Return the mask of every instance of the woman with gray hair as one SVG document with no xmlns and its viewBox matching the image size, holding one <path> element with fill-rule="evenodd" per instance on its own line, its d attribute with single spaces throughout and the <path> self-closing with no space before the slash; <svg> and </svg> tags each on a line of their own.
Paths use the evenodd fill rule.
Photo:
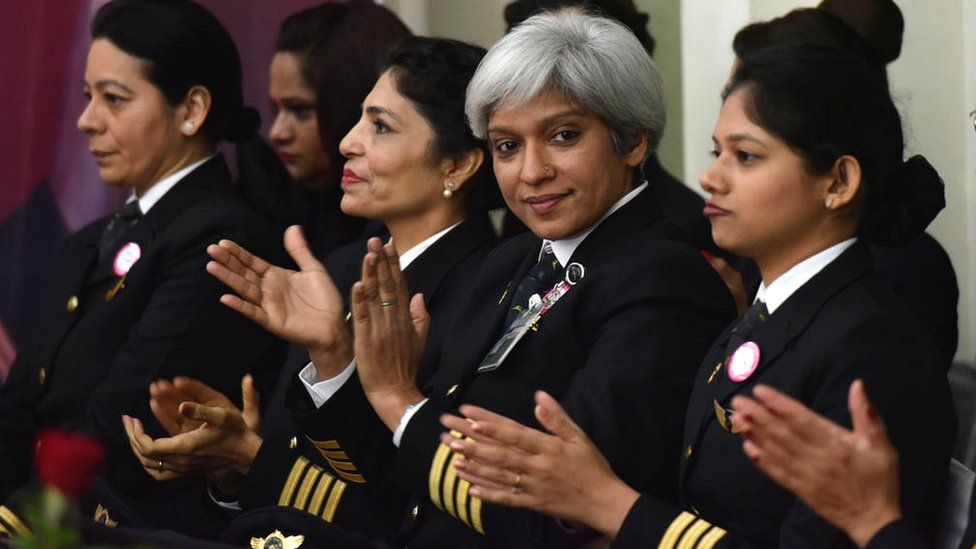
<svg viewBox="0 0 976 549">
<path fill-rule="evenodd" d="M 685 407 L 697 365 L 720 326 L 734 315 L 733 301 L 718 277 L 696 250 L 674 238 L 649 197 L 638 167 L 657 143 L 665 124 L 660 75 L 631 31 L 611 20 L 568 11 L 531 17 L 490 50 L 469 85 L 466 111 L 475 134 L 489 139 L 495 174 L 507 205 L 531 231 L 502 245 L 487 258 L 451 337 L 446 338 L 440 368 L 422 390 L 412 384 L 416 363 L 411 352 L 422 338 L 425 316 L 420 300 L 410 301 L 399 280 L 395 248 L 373 241 L 362 280 L 352 291 L 358 377 L 371 406 L 398 448 L 394 456 L 401 486 L 419 497 L 408 544 L 422 546 L 450 542 L 456 546 L 566 544 L 580 534 L 545 516 L 483 503 L 457 475 L 464 460 L 441 441 L 440 417 L 463 403 L 483 404 L 516 421 L 533 422 L 532 394 L 539 389 L 552 391 L 625 479 L 669 501 L 675 501 L 677 462 Z M 507 489 L 521 490 L 518 473 L 506 481 Z M 372 464 L 374 475 L 393 469 L 389 464 Z"/>
<path fill-rule="evenodd" d="M 710 342 L 734 312 L 733 300 L 718 277 L 696 250 L 674 238 L 649 197 L 638 168 L 660 137 L 665 121 L 659 74 L 632 32 L 616 22 L 571 11 L 533 16 L 490 50 L 469 85 L 466 109 L 475 134 L 488 139 L 497 181 L 510 208 L 531 231 L 508 241 L 488 256 L 441 350 L 441 364 L 421 390 L 416 384 L 416 371 L 428 320 L 421 298 L 409 299 L 394 246 L 372 238 L 363 266 L 363 279 L 352 288 L 356 373 L 343 392 L 356 391 L 367 403 L 360 417 L 325 418 L 316 435 L 338 466 L 354 463 L 365 483 L 347 488 L 343 505 L 358 497 L 368 502 L 390 501 L 391 483 L 412 494 L 407 531 L 397 538 L 410 546 L 565 545 L 581 535 L 545 516 L 483 503 L 458 476 L 459 456 L 440 440 L 440 417 L 465 402 L 488 406 L 519 422 L 532 421 L 531 395 L 540 388 L 558 397 L 621 475 L 633 484 L 670 502 L 677 496 L 677 462 L 684 412 L 695 372 Z M 308 322 L 299 311 L 285 310 L 283 326 Z M 318 336 L 314 356 L 329 357 L 329 337 Z M 299 485 L 312 468 L 299 468 L 292 485 Z M 244 290 L 240 298 L 257 308 L 263 305 Z M 519 491 L 521 477 L 508 478 L 508 488 Z M 331 310 L 325 302 L 316 309 Z"/>
</svg>

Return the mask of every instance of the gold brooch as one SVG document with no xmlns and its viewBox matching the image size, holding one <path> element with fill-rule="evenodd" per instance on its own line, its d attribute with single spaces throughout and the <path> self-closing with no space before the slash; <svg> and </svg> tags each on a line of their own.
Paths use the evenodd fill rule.
<svg viewBox="0 0 976 549">
<path fill-rule="evenodd" d="M 264 538 L 251 538 L 250 545 L 252 549 L 297 549 L 304 543 L 304 535 L 290 536 L 285 536 L 280 530 L 276 530 Z"/>
<path fill-rule="evenodd" d="M 741 428 L 735 424 L 732 410 L 725 409 L 719 404 L 717 400 L 713 400 L 713 405 L 716 417 L 718 422 L 723 429 L 733 434 L 737 434 L 741 432 Z"/>
</svg>

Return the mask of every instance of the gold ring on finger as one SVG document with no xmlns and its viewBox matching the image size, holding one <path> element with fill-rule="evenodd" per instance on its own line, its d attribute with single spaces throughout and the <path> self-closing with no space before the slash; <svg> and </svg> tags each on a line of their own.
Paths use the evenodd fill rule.
<svg viewBox="0 0 976 549">
<path fill-rule="evenodd" d="M 157 460 L 157 471 L 159 472 L 163 472 L 164 470 L 164 464 L 161 460 Z"/>
<path fill-rule="evenodd" d="M 520 488 L 520 484 L 522 476 L 521 472 L 517 472 L 514 484 L 511 489 L 512 493 L 518 493 L 521 491 Z"/>
</svg>

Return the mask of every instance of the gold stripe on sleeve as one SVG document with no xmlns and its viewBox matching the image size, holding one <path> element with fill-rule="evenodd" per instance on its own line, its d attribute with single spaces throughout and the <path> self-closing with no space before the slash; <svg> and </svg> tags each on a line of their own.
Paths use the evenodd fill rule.
<svg viewBox="0 0 976 549">
<path fill-rule="evenodd" d="M 331 461 L 332 460 L 348 460 L 350 459 L 347 454 L 343 451 L 339 451 L 321 450 L 322 455 Z"/>
<path fill-rule="evenodd" d="M 681 534 L 689 524 L 690 524 L 697 518 L 692 514 L 684 511 L 674 519 L 665 532 L 658 546 L 658 549 L 675 549 L 675 545 Z"/>
<path fill-rule="evenodd" d="M 692 526 L 685 531 L 678 546 L 678 549 L 694 549 L 696 544 L 702 536 L 711 526 L 711 524 L 701 519 L 699 519 L 694 522 Z"/>
<path fill-rule="evenodd" d="M 356 472 L 357 470 L 356 466 L 352 463 L 347 461 L 339 461 L 331 459 L 328 459 L 329 464 L 334 468 L 339 471 L 352 472 Z"/>
<path fill-rule="evenodd" d="M 320 450 L 341 450 L 339 443 L 335 440 L 318 441 L 313 439 L 309 438 L 309 441 Z"/>
<path fill-rule="evenodd" d="M 471 526 L 479 533 L 483 535 L 485 534 L 482 523 L 481 511 L 482 505 L 482 501 L 479 497 L 470 496 L 470 510 Z"/>
<path fill-rule="evenodd" d="M 335 478 L 325 472 L 323 476 L 315 490 L 308 507 L 307 510 L 310 514 L 318 515 L 320 511 L 326 495 Z"/>
<path fill-rule="evenodd" d="M 718 542 L 726 535 L 726 531 L 716 526 L 704 536 L 699 544 L 699 549 L 713 549 Z"/>
<path fill-rule="evenodd" d="M 470 487 L 470 483 L 463 479 L 459 479 L 455 493 L 456 508 L 458 517 L 469 526 L 471 526 L 471 521 L 468 515 L 468 494 Z"/>
<path fill-rule="evenodd" d="M 309 460 L 300 456 L 295 462 L 287 479 L 279 498 L 278 505 L 283 506 L 288 506 L 291 501 L 293 494 L 298 483 L 309 464 Z"/>
<path fill-rule="evenodd" d="M 324 520 L 331 523 L 333 520 L 343 493 L 347 485 L 343 482 L 337 480 L 329 496 L 324 510 L 322 514 Z"/>
<path fill-rule="evenodd" d="M 309 496 L 317 482 L 322 471 L 319 467 L 312 465 L 301 484 L 297 495 L 293 504 L 293 507 L 302 510 L 306 510 L 306 504 L 308 501 Z"/>
<path fill-rule="evenodd" d="M 429 494 L 431 499 L 435 506 L 442 510 L 444 509 L 441 499 L 441 481 L 443 473 L 445 461 L 451 453 L 449 447 L 441 443 L 438 447 L 433 460 L 429 474 Z"/>
<path fill-rule="evenodd" d="M 33 536 L 31 532 L 27 527 L 11 510 L 4 506 L 0 506 L 0 519 L 9 526 L 8 533 L 18 535 L 23 537 L 32 538 Z"/>
<path fill-rule="evenodd" d="M 2 523 L 0 523 L 0 540 L 4 537 L 11 537 L 11 535 L 9 531 L 4 527 Z"/>
<path fill-rule="evenodd" d="M 455 491 L 457 482 L 457 471 L 452 462 L 456 455 L 451 451 L 442 485 L 442 496 L 445 507 L 444 511 L 458 519 L 455 509 Z"/>
<path fill-rule="evenodd" d="M 344 479 L 349 481 L 353 483 L 362 484 L 366 483 L 365 477 L 360 474 L 356 473 L 348 473 L 341 471 L 336 471 L 337 474 Z"/>
</svg>

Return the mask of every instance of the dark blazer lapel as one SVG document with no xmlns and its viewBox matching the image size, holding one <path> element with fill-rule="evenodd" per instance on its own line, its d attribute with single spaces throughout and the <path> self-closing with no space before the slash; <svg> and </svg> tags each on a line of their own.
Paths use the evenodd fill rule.
<svg viewBox="0 0 976 549">
<path fill-rule="evenodd" d="M 741 386 L 760 377 L 765 370 L 778 359 L 788 344 L 802 333 L 823 307 L 832 297 L 872 269 L 872 260 L 865 244 L 856 243 L 799 289 L 783 303 L 777 311 L 771 315 L 769 320 L 759 326 L 751 340 L 757 343 L 761 350 L 760 362 L 754 374 L 745 383 L 734 383 L 725 376 L 729 384 L 720 386 L 718 400 L 725 404 Z"/>
<path fill-rule="evenodd" d="M 692 402 L 688 413 L 696 409 L 699 413 L 694 432 L 685 431 L 685 441 L 697 445 L 710 421 L 715 417 L 713 399 L 726 409 L 730 408 L 730 400 L 738 393 L 750 390 L 760 379 L 763 373 L 777 361 L 793 340 L 800 336 L 824 305 L 836 294 L 872 269 L 872 260 L 866 245 L 858 241 L 788 298 L 765 322 L 759 325 L 747 341 L 755 342 L 760 347 L 760 362 L 755 372 L 744 382 L 733 382 L 727 375 L 727 361 L 724 352 L 733 324 L 726 328 L 713 347 L 721 350 L 717 355 L 713 350 L 707 357 L 706 368 L 719 359 L 723 361 L 723 366 L 716 376 L 712 387 Z M 682 459 L 680 479 L 683 484 L 687 470 L 686 461 Z"/>
<path fill-rule="evenodd" d="M 663 221 L 657 205 L 653 201 L 651 194 L 646 189 L 605 219 L 584 240 L 572 255 L 571 260 L 583 264 L 584 268 L 591 267 L 585 262 L 602 257 L 606 251 L 605 243 L 609 241 L 625 240 L 645 227 Z M 662 235 L 666 232 L 666 225 L 661 223 Z"/>
<path fill-rule="evenodd" d="M 87 281 L 88 285 L 95 285 L 111 278 L 118 278 L 114 271 L 114 258 L 120 248 L 131 241 L 138 244 L 144 254 L 157 235 L 175 218 L 202 195 L 217 192 L 231 192 L 230 173 L 222 156 L 218 155 L 197 168 L 187 175 L 158 201 L 138 222 L 125 232 L 116 247 L 103 261 L 99 262 Z M 97 256 L 98 241 L 96 240 L 95 247 Z"/>
<path fill-rule="evenodd" d="M 422 293 L 427 303 L 434 299 L 443 280 L 454 268 L 457 264 L 481 247 L 492 242 L 494 235 L 489 221 L 485 215 L 476 215 L 465 220 L 458 226 L 439 239 L 411 263 L 404 272 L 412 294 Z M 455 258 L 453 262 L 442 261 L 444 257 Z"/>
<path fill-rule="evenodd" d="M 506 256 L 491 254 L 485 264 L 492 270 L 483 269 L 479 275 L 479 280 L 488 280 L 487 293 L 469 295 L 469 300 L 479 299 L 492 301 L 492 303 L 482 303 L 473 308 L 470 302 L 462 311 L 473 314 L 473 318 L 456 319 L 464 334 L 459 340 L 464 340 L 464 346 L 454 345 L 451 353 L 443 353 L 439 370 L 427 384 L 433 387 L 438 380 L 447 380 L 451 383 L 472 378 L 485 355 L 501 335 L 503 321 L 511 304 L 515 285 L 538 260 L 538 254 L 541 248 L 541 240 L 531 235 L 526 234 L 515 238 L 525 240 L 525 246 L 513 246 Z M 513 264 L 519 265 L 513 272 L 507 269 Z M 455 339 L 448 336 L 445 341 Z M 475 287 L 481 286 L 475 282 Z"/>
<path fill-rule="evenodd" d="M 773 365 L 792 341 L 802 333 L 826 303 L 837 293 L 871 270 L 872 262 L 865 244 L 856 243 L 799 289 L 770 316 L 768 321 L 761 324 L 748 340 L 756 343 L 760 349 L 760 362 L 756 370 L 747 380 L 737 383 L 730 380 L 727 375 L 727 364 L 724 365 L 712 394 L 721 405 L 727 408 L 732 397 L 743 389 L 752 387 L 767 369 Z M 699 435 L 710 417 L 714 416 L 714 410 L 708 406 L 702 413 L 702 420 L 699 424 Z"/>
</svg>

